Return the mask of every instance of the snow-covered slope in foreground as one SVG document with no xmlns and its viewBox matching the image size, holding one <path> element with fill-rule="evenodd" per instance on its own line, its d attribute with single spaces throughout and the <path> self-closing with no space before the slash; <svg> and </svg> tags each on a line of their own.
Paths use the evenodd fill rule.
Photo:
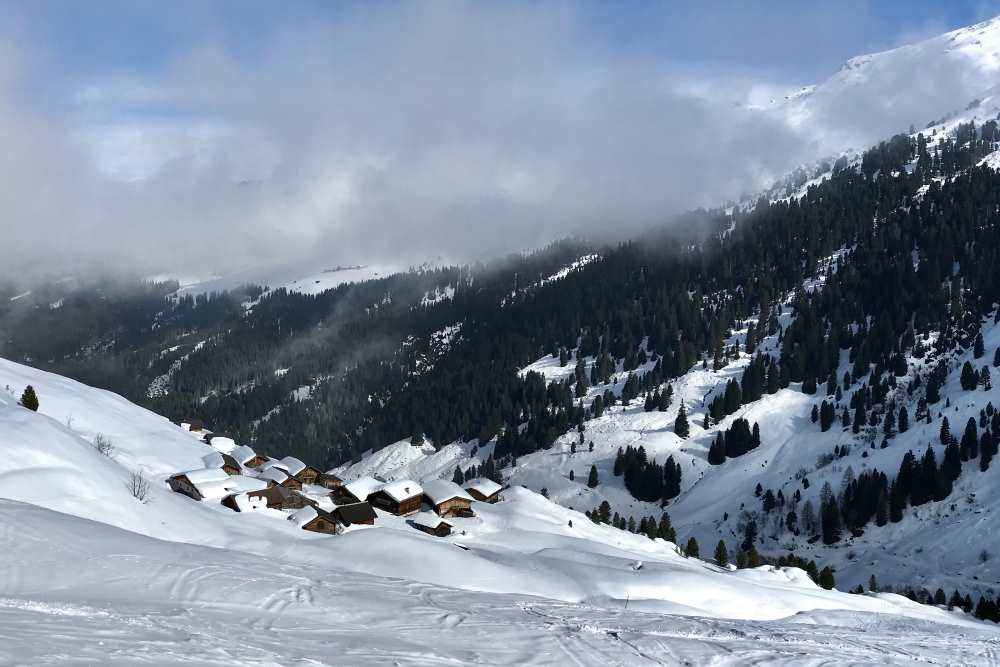
<svg viewBox="0 0 1000 667">
<path fill-rule="evenodd" d="M 0 664 L 118 665 L 258 665 L 301 664 L 318 665 L 582 665 L 911 663 L 915 658 L 934 663 L 984 664 L 992 659 L 999 634 L 992 627 L 956 618 L 956 624 L 939 624 L 932 619 L 945 614 L 898 599 L 872 602 L 913 615 L 877 614 L 845 610 L 803 613 L 781 621 L 737 621 L 671 616 L 618 607 L 572 604 L 521 595 L 498 595 L 342 572 L 327 566 L 313 566 L 233 552 L 165 542 L 21 503 L 0 502 L 0 545 L 6 556 L 0 575 Z"/>
<path fill-rule="evenodd" d="M 1000 636 L 1000 629 L 892 595 L 851 595 L 819 589 L 800 570 L 771 568 L 732 571 L 679 555 L 674 545 L 596 524 L 529 491 L 512 487 L 498 506 L 476 506 L 477 517 L 453 520 L 457 532 L 442 540 L 414 531 L 403 519 L 380 514 L 377 525 L 333 537 L 300 531 L 278 512 L 239 513 L 169 492 L 164 483 L 167 473 L 191 467 L 210 449 L 167 421 L 113 395 L 46 373 L 0 360 L 0 386 L 32 384 L 40 395 L 41 413 L 33 413 L 0 395 L 0 440 L 4 448 L 0 478 L 0 501 L 0 546 L 6 557 L 0 572 L 0 663 L 116 663 L 283 664 L 308 659 L 314 664 L 568 664 L 653 664 L 686 660 L 698 663 L 723 655 L 731 662 L 757 661 L 766 654 L 776 662 L 843 659 L 907 662 L 913 650 L 930 657 L 982 661 Z M 128 473 L 141 466 L 155 483 L 148 502 L 140 503 L 125 490 Z M 111 458 L 98 453 L 89 442 L 100 431 L 117 446 Z"/>
</svg>

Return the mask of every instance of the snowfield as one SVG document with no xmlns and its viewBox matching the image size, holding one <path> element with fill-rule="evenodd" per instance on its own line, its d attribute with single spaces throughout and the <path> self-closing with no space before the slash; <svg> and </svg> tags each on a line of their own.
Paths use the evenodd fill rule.
<svg viewBox="0 0 1000 667">
<path fill-rule="evenodd" d="M 767 567 L 734 571 L 681 555 L 673 544 L 602 526 L 525 488 L 509 487 L 498 505 L 475 504 L 476 518 L 450 519 L 456 529 L 449 538 L 435 538 L 413 530 L 405 518 L 379 513 L 376 527 L 355 527 L 336 537 L 301 531 L 278 510 L 235 513 L 211 501 L 199 502 L 169 491 L 164 480 L 173 472 L 200 468 L 212 448 L 168 421 L 115 396 L 51 374 L 0 360 L 0 384 L 17 393 L 30 382 L 41 400 L 39 414 L 19 407 L 11 393 L 0 394 L 0 439 L 4 443 L 0 487 L 0 540 L 7 556 L 0 578 L 0 662 L 11 664 L 236 664 L 549 664 L 596 664 L 759 663 L 764 655 L 773 664 L 854 660 L 908 663 L 913 655 L 944 661 L 986 662 L 1000 637 L 999 627 L 893 595 L 851 595 L 817 588 L 800 569 Z M 423 461 L 430 479 L 470 452 L 465 445 L 439 451 L 400 443 L 375 455 L 381 464 L 410 472 Z M 153 483 L 149 498 L 141 503 L 126 488 L 130 472 L 141 469 Z M 107 457 L 90 444 L 99 432 L 112 441 L 115 450 Z"/>
</svg>

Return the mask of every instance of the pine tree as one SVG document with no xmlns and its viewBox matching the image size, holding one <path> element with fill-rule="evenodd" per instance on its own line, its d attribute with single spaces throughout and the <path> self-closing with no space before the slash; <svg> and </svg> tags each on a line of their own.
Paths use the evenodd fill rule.
<svg viewBox="0 0 1000 667">
<path fill-rule="evenodd" d="M 983 337 L 981 332 L 978 332 L 974 340 L 973 353 L 973 357 L 977 359 L 981 358 L 985 353 Z"/>
<path fill-rule="evenodd" d="M 724 541 L 720 539 L 715 549 L 714 556 L 716 563 L 721 567 L 726 567 L 729 563 L 729 557 L 728 550 Z"/>
<path fill-rule="evenodd" d="M 995 351 L 992 365 L 995 367 L 1000 367 L 1000 346 L 998 346 Z M 1000 312 L 1000 310 L 997 311 Z"/>
<path fill-rule="evenodd" d="M 676 535 L 674 530 L 668 513 L 664 512 L 656 529 L 656 536 L 667 541 L 676 543 Z"/>
<path fill-rule="evenodd" d="M 594 488 L 599 484 L 598 473 L 596 467 L 596 465 L 592 465 L 588 477 L 587 486 L 590 488 Z"/>
<path fill-rule="evenodd" d="M 905 433 L 908 429 L 908 425 L 909 419 L 908 412 L 905 405 L 900 408 L 898 419 L 898 430 L 900 434 Z"/>
<path fill-rule="evenodd" d="M 868 586 L 868 590 L 871 592 L 878 592 L 878 587 L 876 578 L 874 574 L 872 574 L 869 579 Z"/>
<path fill-rule="evenodd" d="M 829 590 L 833 589 L 835 586 L 835 581 L 833 572 L 829 566 L 825 566 L 819 573 L 819 585 L 823 588 Z"/>
<path fill-rule="evenodd" d="M 951 441 L 950 427 L 949 422 L 947 416 L 945 416 L 942 421 L 939 433 L 939 440 L 941 444 L 946 445 Z"/>
<path fill-rule="evenodd" d="M 452 479 L 453 483 L 457 484 L 461 486 L 464 482 L 464 476 L 459 466 L 456 466 Z"/>
<path fill-rule="evenodd" d="M 960 383 L 963 390 L 970 391 L 975 390 L 979 382 L 979 375 L 975 370 L 970 362 L 966 361 L 963 366 L 961 372 Z"/>
<path fill-rule="evenodd" d="M 685 547 L 685 556 L 692 558 L 699 558 L 700 556 L 699 547 L 698 543 L 692 535 L 689 539 Z"/>
<path fill-rule="evenodd" d="M 689 435 L 689 425 L 685 408 L 682 402 L 674 424 L 674 430 L 677 436 L 685 440 Z"/>
<path fill-rule="evenodd" d="M 28 385 L 24 390 L 20 399 L 20 405 L 30 410 L 38 412 L 39 404 L 38 399 L 34 389 L 31 385 Z"/>
</svg>

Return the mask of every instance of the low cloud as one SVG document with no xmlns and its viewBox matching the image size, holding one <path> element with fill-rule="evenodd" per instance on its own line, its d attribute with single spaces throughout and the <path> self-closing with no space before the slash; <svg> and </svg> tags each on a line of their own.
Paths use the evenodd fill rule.
<svg viewBox="0 0 1000 667">
<path fill-rule="evenodd" d="M 36 70 L 21 52 L 0 53 L 0 274 L 57 273 L 111 266 L 144 273 L 208 273 L 300 258 L 337 264 L 387 260 L 403 264 L 438 257 L 461 260 L 532 247 L 568 233 L 612 237 L 664 222 L 683 209 L 718 204 L 767 184 L 785 171 L 829 148 L 828 136 L 867 137 L 858 107 L 843 99 L 843 119 L 827 113 L 809 128 L 791 128 L 780 114 L 753 111 L 740 103 L 791 88 L 791 83 L 715 66 L 669 63 L 650 54 L 609 47 L 570 4 L 516 5 L 429 3 L 391 6 L 371 3 L 348 9 L 328 20 L 290 24 L 239 57 L 209 38 L 174 58 L 155 76 L 115 76 L 99 81 L 71 81 L 63 108 L 45 109 L 25 90 Z M 867 105 L 880 133 L 898 111 Z M 906 100 L 917 111 L 933 90 Z"/>
</svg>

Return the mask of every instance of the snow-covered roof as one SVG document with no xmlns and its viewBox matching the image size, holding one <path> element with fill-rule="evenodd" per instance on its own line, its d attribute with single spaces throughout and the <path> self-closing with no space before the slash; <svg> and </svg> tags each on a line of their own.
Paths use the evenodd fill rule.
<svg viewBox="0 0 1000 667">
<path fill-rule="evenodd" d="M 244 445 L 234 448 L 230 454 L 231 456 L 241 464 L 245 464 L 256 456 L 256 452 L 249 446 Z"/>
<path fill-rule="evenodd" d="M 214 451 L 202 457 L 204 463 L 206 468 L 220 468 L 224 465 L 224 460 L 221 452 Z"/>
<path fill-rule="evenodd" d="M 452 525 L 444 520 L 435 513 L 434 512 L 424 511 L 415 515 L 412 520 L 414 524 L 426 527 L 434 530 L 443 524 L 450 526 Z"/>
<path fill-rule="evenodd" d="M 232 475 L 221 482 L 228 490 L 236 492 L 245 492 L 261 490 L 267 488 L 267 482 L 262 479 L 241 475 Z"/>
<path fill-rule="evenodd" d="M 386 493 L 394 501 L 399 502 L 415 496 L 422 495 L 423 491 L 422 486 L 411 480 L 401 480 L 383 484 L 377 491 Z"/>
<path fill-rule="evenodd" d="M 280 469 L 287 472 L 287 466 L 280 460 L 271 458 L 267 458 L 269 459 L 259 466 L 259 469 L 263 471 L 274 468 Z"/>
<path fill-rule="evenodd" d="M 360 501 L 366 500 L 370 494 L 379 489 L 383 483 L 371 477 L 361 477 L 343 486 L 346 490 Z"/>
<path fill-rule="evenodd" d="M 469 494 L 457 484 L 449 480 L 439 479 L 434 479 L 423 482 L 423 492 L 430 500 L 435 505 L 455 498 L 459 498 L 471 501 L 473 500 Z"/>
<path fill-rule="evenodd" d="M 290 477 L 284 472 L 284 470 L 278 467 L 271 467 L 262 471 L 259 476 L 261 479 L 273 481 L 278 484 L 281 484 Z"/>
<path fill-rule="evenodd" d="M 491 496 L 501 490 L 502 486 L 492 480 L 485 478 L 476 478 L 466 483 L 464 488 L 468 491 L 474 490 L 486 497 Z"/>
<path fill-rule="evenodd" d="M 219 468 L 205 468 L 182 473 L 192 484 L 196 485 L 226 480 L 230 476 Z"/>
<path fill-rule="evenodd" d="M 286 456 L 281 459 L 279 463 L 282 464 L 289 474 L 294 475 L 298 474 L 307 467 L 305 463 L 294 457 L 290 456 Z"/>
<path fill-rule="evenodd" d="M 307 505 L 291 514 L 287 519 L 291 521 L 301 528 L 319 516 L 317 510 L 311 506 Z"/>
<path fill-rule="evenodd" d="M 213 436 L 210 440 L 210 444 L 214 449 L 227 454 L 232 452 L 237 446 L 235 441 L 231 438 L 223 436 Z"/>
<path fill-rule="evenodd" d="M 266 498 L 259 496 L 250 496 L 245 493 L 232 494 L 233 500 L 240 512 L 256 511 L 267 507 Z"/>
</svg>

